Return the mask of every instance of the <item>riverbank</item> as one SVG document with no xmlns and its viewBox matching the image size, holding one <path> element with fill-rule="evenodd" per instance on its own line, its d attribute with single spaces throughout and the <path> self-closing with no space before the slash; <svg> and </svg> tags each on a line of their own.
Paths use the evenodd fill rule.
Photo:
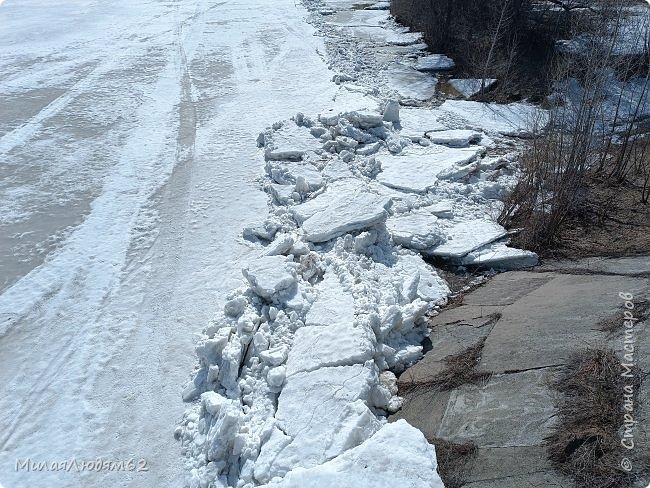
<svg viewBox="0 0 650 488">
<path fill-rule="evenodd" d="M 544 262 L 532 271 L 516 271 L 499 274 L 477 289 L 463 296 L 457 306 L 444 310 L 430 321 L 429 350 L 421 361 L 405 371 L 398 379 L 399 389 L 405 400 L 402 408 L 391 420 L 404 419 L 421 430 L 430 441 L 458 454 L 439 467 L 446 487 L 480 488 L 570 486 L 580 471 L 572 468 L 562 473 L 562 463 L 551 462 L 556 445 L 549 445 L 548 440 L 557 430 L 570 431 L 561 414 L 563 397 L 554 384 L 576 357 L 595 351 L 613 351 L 617 357 L 616 376 L 626 371 L 620 364 L 633 363 L 640 368 L 643 377 L 650 372 L 650 332 L 645 305 L 650 297 L 650 257 L 598 258 Z M 639 386 L 630 380 L 632 391 L 619 384 L 595 387 L 594 394 L 616 395 L 610 398 L 618 408 L 607 418 L 614 426 L 593 425 L 583 433 L 575 436 L 572 450 L 585 455 L 585 464 L 589 464 L 588 454 L 578 450 L 583 443 L 604 442 L 595 428 L 613 428 L 618 436 L 616 446 L 606 446 L 604 458 L 596 463 L 610 468 L 581 486 L 596 486 L 626 472 L 619 469 L 620 463 L 629 458 L 633 476 L 625 479 L 624 486 L 646 487 L 649 480 L 645 459 L 650 455 L 650 440 L 647 429 L 650 412 L 650 390 L 646 381 Z M 634 328 L 626 328 L 623 322 L 623 312 L 626 302 L 634 302 Z M 634 449 L 627 449 L 617 442 L 625 439 L 626 427 L 634 440 Z M 632 414 L 638 424 L 626 425 L 625 413 Z M 633 404 L 626 411 L 625 394 L 634 396 Z M 575 423 L 584 412 L 573 412 L 569 420 Z M 589 379 L 588 384 L 598 385 L 604 377 Z M 588 410 L 603 408 L 592 402 Z M 460 365 L 455 358 L 464 358 Z M 574 395 L 572 403 L 580 402 Z"/>
</svg>

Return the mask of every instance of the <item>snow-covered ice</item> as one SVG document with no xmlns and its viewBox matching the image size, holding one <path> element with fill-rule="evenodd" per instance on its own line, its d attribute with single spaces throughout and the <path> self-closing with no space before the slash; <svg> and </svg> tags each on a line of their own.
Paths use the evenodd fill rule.
<svg viewBox="0 0 650 488">
<path fill-rule="evenodd" d="M 402 98 L 422 101 L 431 99 L 436 93 L 438 80 L 430 74 L 421 72 L 408 65 L 400 63 L 396 63 L 386 68 L 386 75 L 388 79 L 388 87 L 398 93 Z"/>
<path fill-rule="evenodd" d="M 343 179 L 335 182 L 328 186 L 325 192 L 310 200 L 291 209 L 301 225 L 305 233 L 305 239 L 311 242 L 324 242 L 351 231 L 364 229 L 384 221 L 387 216 L 387 209 L 390 205 L 390 200 L 381 195 L 376 193 L 367 185 L 359 182 L 355 179 Z"/>
<path fill-rule="evenodd" d="M 423 56 L 418 59 L 415 65 L 415 70 L 426 72 L 445 71 L 453 69 L 455 65 L 454 61 L 447 56 L 440 54 L 430 54 L 432 55 Z"/>
<path fill-rule="evenodd" d="M 432 254 L 439 257 L 448 258 L 461 258 L 476 249 L 503 237 L 506 235 L 506 230 L 499 225 L 489 220 L 462 221 L 447 229 L 446 233 L 447 237 L 446 241 L 435 249 Z"/>
<path fill-rule="evenodd" d="M 377 156 L 376 160 L 380 163 L 381 171 L 377 176 L 377 181 L 387 186 L 398 189 L 415 192 L 423 192 L 435 186 L 441 173 L 457 165 L 464 166 L 476 159 L 485 148 L 478 146 L 463 148 L 452 148 L 440 145 L 433 144 L 425 148 L 418 148 L 403 152 L 398 156 L 385 155 Z"/>
<path fill-rule="evenodd" d="M 459 264 L 490 263 L 506 266 L 528 263 L 533 256 L 505 246 L 503 229 L 485 217 L 502 191 L 513 184 L 515 159 L 499 146 L 502 135 L 530 135 L 531 106 L 450 103 L 433 109 L 437 78 L 414 69 L 414 60 L 425 55 L 420 35 L 393 23 L 386 10 L 354 10 L 349 0 L 305 1 L 312 14 L 290 0 L 215 3 L 207 0 L 172 3 L 142 2 L 42 4 L 6 1 L 0 9 L 0 39 L 9 54 L 2 57 L 2 97 L 30 110 L 0 112 L 0 152 L 11 170 L 0 201 L 7 209 L 0 222 L 17 262 L 0 257 L 3 273 L 0 355 L 11 358 L 0 371 L 7 393 L 0 400 L 4 421 L 0 462 L 14 464 L 15 457 L 78 458 L 141 456 L 150 463 L 148 475 L 109 472 L 71 478 L 65 473 L 42 473 L 41 486 L 201 486 L 251 488 L 255 486 L 443 486 L 436 472 L 435 448 L 405 422 L 387 423 L 387 415 L 401 408 L 394 376 L 421 358 L 428 316 L 445 303 L 450 288 L 422 255 L 446 256 Z M 170 443 L 172 426 L 181 415 L 181 397 L 189 404 L 174 434 L 179 441 L 184 467 Z M 26 484 L 23 472 L 8 473 L 8 483 Z M 183 382 L 192 365 L 192 348 L 197 359 L 190 381 Z M 204 326 L 197 345 L 192 334 Z"/>
<path fill-rule="evenodd" d="M 480 266 L 486 268 L 492 268 L 502 270 L 507 270 L 535 266 L 538 262 L 538 257 L 534 252 L 508 247 L 505 242 L 497 242 L 475 250 L 467 254 L 460 260 L 460 264 L 467 266 Z"/>
<path fill-rule="evenodd" d="M 471 130 L 455 129 L 451 130 L 433 131 L 428 131 L 425 133 L 426 137 L 434 143 L 451 147 L 466 147 L 472 144 L 478 144 L 484 136 L 479 132 Z"/>
<path fill-rule="evenodd" d="M 520 137 L 529 137 L 542 131 L 548 121 L 548 113 L 537 107 L 523 103 L 513 103 L 504 105 L 471 101 L 453 100 L 446 100 L 438 109 L 460 119 L 467 128 L 482 130 L 490 134 Z"/>
<path fill-rule="evenodd" d="M 362 444 L 319 466 L 307 469 L 299 468 L 291 472 L 282 480 L 273 481 L 266 486 L 270 488 L 300 488 L 345 487 L 373 488 L 395 486 L 395 480 L 400 479 L 400 487 L 409 488 L 444 488 L 437 474 L 435 453 L 420 431 L 410 426 L 405 420 L 401 419 L 394 423 L 386 424 L 376 433 Z M 409 445 L 408 449 L 402 448 Z"/>
</svg>

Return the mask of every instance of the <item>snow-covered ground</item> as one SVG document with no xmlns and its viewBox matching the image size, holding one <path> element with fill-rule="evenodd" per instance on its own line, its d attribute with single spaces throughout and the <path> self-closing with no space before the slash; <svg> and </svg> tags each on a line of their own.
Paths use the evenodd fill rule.
<svg viewBox="0 0 650 488">
<path fill-rule="evenodd" d="M 309 13 L 293 0 L 93 1 L 6 0 L 0 7 L 0 216 L 0 412 L 0 482 L 4 486 L 182 486 L 189 471 L 190 486 L 257 486 L 439 486 L 434 448 L 406 422 L 386 423 L 386 414 L 399 408 L 394 375 L 420 357 L 427 317 L 444 301 L 449 290 L 422 254 L 460 264 L 520 265 L 533 263 L 535 255 L 507 248 L 504 231 L 492 221 L 502 192 L 512 184 L 519 137 L 531 134 L 531 122 L 544 119 L 523 103 L 505 107 L 457 101 L 435 103 L 437 79 L 414 68 L 424 53 L 419 37 L 392 23 L 386 10 L 349 10 L 354 1 L 309 2 L 313 27 L 304 21 Z M 35 462 L 144 460 L 147 470 L 130 472 L 28 472 L 15 464 L 28 458 Z M 196 347 L 200 363 L 189 383 L 198 331 L 205 327 Z"/>
</svg>

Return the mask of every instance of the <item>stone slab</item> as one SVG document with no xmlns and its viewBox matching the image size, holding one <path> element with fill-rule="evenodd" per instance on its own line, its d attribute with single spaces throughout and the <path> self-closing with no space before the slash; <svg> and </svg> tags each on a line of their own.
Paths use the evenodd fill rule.
<svg viewBox="0 0 650 488">
<path fill-rule="evenodd" d="M 465 385 L 453 390 L 437 436 L 456 442 L 472 441 L 484 447 L 532 446 L 541 445 L 554 421 L 554 405 L 552 395 L 546 383 L 552 370 L 534 370 L 518 373 L 493 376 L 486 385 Z"/>
<path fill-rule="evenodd" d="M 463 300 L 463 304 L 476 306 L 481 305 L 500 306 L 510 305 L 546 283 L 555 277 L 552 275 L 540 275 L 524 272 L 512 272 L 495 275 L 487 285 L 482 286 L 465 296 Z"/>
<path fill-rule="evenodd" d="M 621 301 L 617 294 L 623 290 L 637 293 L 644 288 L 646 280 L 619 276 L 558 275 L 541 286 L 535 281 L 536 288 L 525 295 L 525 300 L 520 300 L 504 308 L 501 318 L 486 341 L 479 368 L 495 372 L 516 371 L 563 364 L 573 351 L 605 344 L 607 336 L 599 331 L 596 324 L 604 317 L 619 309 Z M 499 287 L 489 286 L 478 290 L 485 290 L 482 298 L 474 298 L 473 302 L 489 302 L 487 295 L 496 293 Z M 518 273 L 521 278 L 517 283 L 524 289 L 527 278 L 524 273 Z M 517 277 L 511 272 L 510 277 L 500 278 L 505 281 Z M 509 284 L 511 290 L 516 282 Z"/>
</svg>

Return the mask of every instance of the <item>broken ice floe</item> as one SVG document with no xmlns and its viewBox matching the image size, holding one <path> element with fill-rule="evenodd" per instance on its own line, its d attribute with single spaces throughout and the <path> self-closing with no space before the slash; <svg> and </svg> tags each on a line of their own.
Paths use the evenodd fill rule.
<svg viewBox="0 0 650 488">
<path fill-rule="evenodd" d="M 469 98 L 479 93 L 483 89 L 487 91 L 492 88 L 497 81 L 496 79 L 489 79 L 450 79 L 448 82 L 454 90 L 464 97 Z"/>
<path fill-rule="evenodd" d="M 401 408 L 394 377 L 422 356 L 421 340 L 427 335 L 427 314 L 445 302 L 449 287 L 421 256 L 432 256 L 460 266 L 485 266 L 500 268 L 529 265 L 537 256 L 507 247 L 505 230 L 484 216 L 497 193 L 515 181 L 509 173 L 517 154 L 490 153 L 484 132 L 498 136 L 503 128 L 521 134 L 524 111 L 498 109 L 482 128 L 480 119 L 471 119 L 473 111 L 489 110 L 486 105 L 433 108 L 400 108 L 396 101 L 382 104 L 355 99 L 357 106 L 339 106 L 310 118 L 300 115 L 265 130 L 257 141 L 265 154 L 270 213 L 261 223 L 246 227 L 244 235 L 261 254 L 244 267 L 245 286 L 232 292 L 222 311 L 216 315 L 197 348 L 198 368 L 184 392 L 184 400 L 201 399 L 188 410 L 177 432 L 192 463 L 194 480 L 212 480 L 216 486 L 308 486 L 314 480 L 336 483 L 354 474 L 333 472 L 381 448 L 388 434 L 403 436 L 412 444 L 400 446 L 411 461 L 400 475 L 390 463 L 379 467 L 373 481 L 419 485 L 425 472 L 432 486 L 438 486 L 434 449 L 406 423 L 386 424 L 386 415 Z"/>
<path fill-rule="evenodd" d="M 444 258 L 461 258 L 476 249 L 499 239 L 506 235 L 505 229 L 499 225 L 489 220 L 474 220 L 456 223 L 446 231 L 447 237 L 445 242 L 432 251 L 433 255 Z"/>
<path fill-rule="evenodd" d="M 426 72 L 447 71 L 453 69 L 455 65 L 454 61 L 450 58 L 441 54 L 430 54 L 432 55 L 423 56 L 418 59 L 415 66 L 415 70 Z"/>
<path fill-rule="evenodd" d="M 274 480 L 266 486 L 270 488 L 299 488 L 346 487 L 371 488 L 395 486 L 395 481 L 400 479 L 400 486 L 406 488 L 444 488 L 438 476 L 435 452 L 422 433 L 402 419 L 394 423 L 385 424 L 371 437 L 358 446 L 321 465 L 307 469 L 299 468 L 288 473 L 284 479 Z"/>
<path fill-rule="evenodd" d="M 548 112 L 531 105 L 523 103 L 514 103 L 503 105 L 498 104 L 456 100 L 446 100 L 438 109 L 463 121 L 466 128 L 471 128 L 493 134 L 517 137 L 529 137 L 540 134 L 548 122 Z"/>
<path fill-rule="evenodd" d="M 426 137 L 434 143 L 451 147 L 467 147 L 473 144 L 478 144 L 481 140 L 483 136 L 481 132 L 471 130 L 455 129 L 450 130 L 434 131 L 428 131 L 425 133 Z"/>
<path fill-rule="evenodd" d="M 306 240 L 312 242 L 322 242 L 327 241 L 351 231 L 364 229 L 384 221 L 387 216 L 387 209 L 390 205 L 390 200 L 372 191 L 367 184 L 360 183 L 357 179 L 348 178 L 343 180 L 337 181 L 328 186 L 325 192 L 302 204 L 291 209 L 298 223 L 302 225 Z"/>
<path fill-rule="evenodd" d="M 377 181 L 387 186 L 406 191 L 422 193 L 434 187 L 445 170 L 458 166 L 464 166 L 476 159 L 484 149 L 483 147 L 453 148 L 434 144 L 426 148 L 421 148 L 403 152 L 398 157 L 387 155 L 376 156 L 382 170 L 377 176 Z"/>
</svg>

